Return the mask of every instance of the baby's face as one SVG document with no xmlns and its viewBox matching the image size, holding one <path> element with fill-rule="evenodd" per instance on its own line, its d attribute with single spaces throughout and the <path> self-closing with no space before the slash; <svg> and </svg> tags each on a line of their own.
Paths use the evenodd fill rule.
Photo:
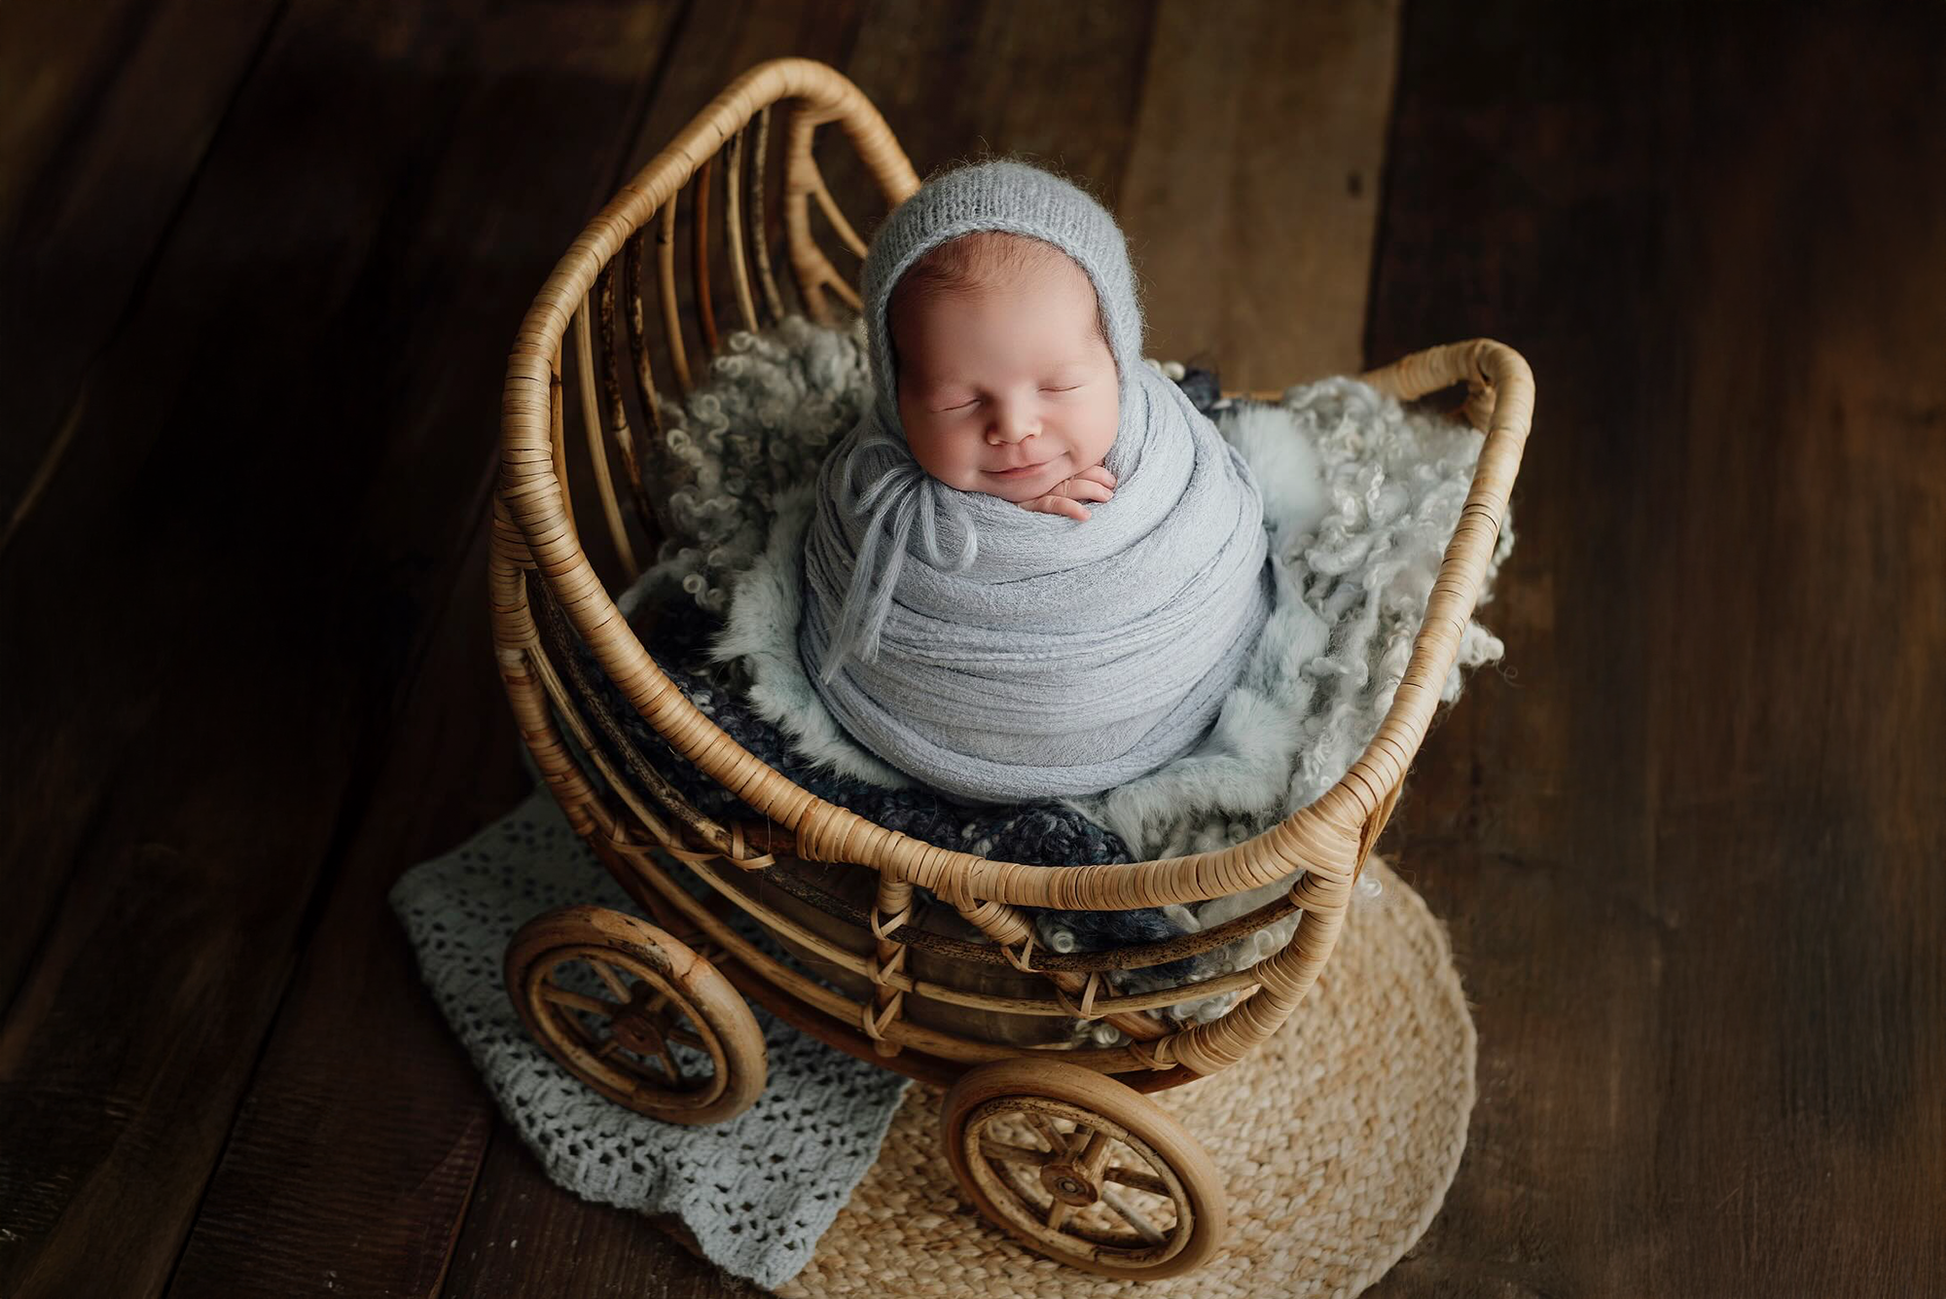
<svg viewBox="0 0 1946 1299">
<path fill-rule="evenodd" d="M 981 283 L 895 303 L 890 325 L 898 359 L 899 411 L 911 450 L 923 470 L 950 486 L 1019 502 L 1042 496 L 1063 480 L 1100 463 L 1114 444 L 1119 420 L 1119 375 L 1098 323 L 1096 296 L 1087 274 L 1069 258 L 1059 257 L 1034 268 L 994 276 Z"/>
</svg>

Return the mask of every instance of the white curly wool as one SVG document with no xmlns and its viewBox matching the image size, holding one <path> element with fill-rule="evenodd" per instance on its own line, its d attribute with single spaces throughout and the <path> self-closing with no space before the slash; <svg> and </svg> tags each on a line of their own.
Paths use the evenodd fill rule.
<svg viewBox="0 0 1946 1299">
<path fill-rule="evenodd" d="M 542 785 L 517 809 L 452 852 L 406 872 L 390 894 L 436 1001 L 481 1073 L 501 1112 L 555 1181 L 585 1198 L 638 1212 L 678 1215 L 716 1265 L 771 1289 L 797 1273 L 871 1164 L 908 1083 L 903 1077 L 845 1055 L 753 1008 L 764 1036 L 769 1063 L 768 1085 L 751 1109 L 720 1125 L 692 1127 L 660 1123 L 612 1103 L 568 1074 L 529 1037 L 509 1000 L 502 977 L 503 950 L 518 927 L 534 915 L 565 904 L 597 904 L 640 914 L 568 825 L 549 790 Z"/>
</svg>

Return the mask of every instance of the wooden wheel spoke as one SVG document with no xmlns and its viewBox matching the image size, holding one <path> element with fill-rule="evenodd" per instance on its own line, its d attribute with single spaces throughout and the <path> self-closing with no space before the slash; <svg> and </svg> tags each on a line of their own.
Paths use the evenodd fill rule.
<svg viewBox="0 0 1946 1299">
<path fill-rule="evenodd" d="M 1165 1182 L 1151 1171 L 1112 1165 L 1102 1170 L 1100 1177 L 1105 1182 L 1113 1182 L 1162 1197 L 1167 1197 L 1171 1194 Z"/>
<path fill-rule="evenodd" d="M 1045 1225 L 1049 1230 L 1060 1231 L 1072 1212 L 1072 1206 L 1058 1198 L 1051 1201 L 1044 1218 Z"/>
<path fill-rule="evenodd" d="M 1099 1130 L 1089 1129 L 1087 1138 L 1078 1157 L 1072 1162 L 1092 1179 L 1097 1177 L 1108 1157 L 1111 1138 Z"/>
<path fill-rule="evenodd" d="M 709 1054 L 709 1047 L 700 1035 L 690 1030 L 684 1029 L 670 1029 L 664 1033 L 668 1041 L 675 1042 L 705 1054 Z"/>
<path fill-rule="evenodd" d="M 1047 1152 L 983 1137 L 980 1144 L 981 1152 L 987 1159 L 1009 1163 L 1022 1164 L 1038 1168 L 1049 1162 L 1050 1156 Z"/>
<path fill-rule="evenodd" d="M 563 988 L 549 981 L 542 981 L 538 986 L 539 995 L 550 1003 L 611 1018 L 621 1008 L 613 1003 Z"/>
<path fill-rule="evenodd" d="M 1048 1145 L 1050 1155 L 1057 1159 L 1066 1155 L 1068 1148 L 1068 1138 L 1057 1129 L 1049 1119 L 1042 1115 L 1029 1111 L 1024 1116 L 1042 1138 Z"/>
<path fill-rule="evenodd" d="M 686 1080 L 679 1070 L 672 1072 L 672 1065 L 665 1063 L 666 1051 L 643 1052 L 625 1052 L 617 1041 L 611 1039 L 595 1052 L 596 1057 L 612 1065 L 633 1080 L 637 1087 L 647 1086 L 659 1090 L 670 1090 L 678 1087 Z"/>
<path fill-rule="evenodd" d="M 587 962 L 602 981 L 619 1000 L 625 1003 L 630 999 L 631 994 L 627 983 L 614 969 L 605 962 L 590 957 Z"/>
<path fill-rule="evenodd" d="M 1110 1187 L 1102 1187 L 1101 1201 L 1126 1221 L 1146 1240 L 1153 1244 L 1164 1244 L 1168 1238 L 1166 1234 L 1156 1227 L 1119 1192 Z"/>
<path fill-rule="evenodd" d="M 686 1086 L 689 1080 L 687 1075 L 677 1061 L 666 1040 L 658 1044 L 657 1057 L 661 1063 L 671 1086 L 678 1088 Z"/>
</svg>

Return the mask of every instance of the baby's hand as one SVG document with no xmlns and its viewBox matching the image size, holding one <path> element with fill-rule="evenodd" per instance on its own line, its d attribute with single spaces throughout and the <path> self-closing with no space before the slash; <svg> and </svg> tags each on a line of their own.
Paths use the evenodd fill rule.
<svg viewBox="0 0 1946 1299">
<path fill-rule="evenodd" d="M 1090 512 L 1081 501 L 1105 502 L 1111 500 L 1117 477 L 1101 465 L 1096 465 L 1060 482 L 1047 494 L 1019 503 L 1026 510 L 1061 515 L 1083 521 L 1091 517 Z"/>
</svg>

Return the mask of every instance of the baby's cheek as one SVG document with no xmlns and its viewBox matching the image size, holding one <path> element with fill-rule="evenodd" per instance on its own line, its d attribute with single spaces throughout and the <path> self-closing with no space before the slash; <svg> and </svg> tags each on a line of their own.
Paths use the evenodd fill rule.
<svg viewBox="0 0 1946 1299">
<path fill-rule="evenodd" d="M 1118 430 L 1119 404 L 1118 399 L 1111 395 L 1100 411 L 1091 465 L 1101 464 L 1114 444 Z"/>
</svg>

